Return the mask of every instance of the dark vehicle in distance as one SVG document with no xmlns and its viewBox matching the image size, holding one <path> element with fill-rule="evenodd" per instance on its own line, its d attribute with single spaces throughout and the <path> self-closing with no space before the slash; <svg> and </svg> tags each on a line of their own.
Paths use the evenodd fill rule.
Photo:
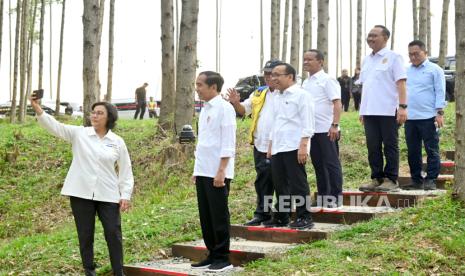
<svg viewBox="0 0 465 276">
<path fill-rule="evenodd" d="M 446 84 L 446 100 L 450 102 L 454 102 L 455 100 L 455 96 L 454 92 L 455 86 L 456 64 L 456 61 L 455 56 L 447 56 L 445 59 L 445 64 L 444 69 Z M 438 64 L 438 57 L 430 57 L 429 60 L 434 63 Z"/>
<path fill-rule="evenodd" d="M 240 100 L 241 102 L 248 98 L 252 92 L 256 90 L 258 87 L 267 85 L 266 84 L 264 78 L 262 75 L 254 75 L 243 78 L 239 79 L 239 80 L 235 86 L 235 88 L 240 95 Z"/>
</svg>

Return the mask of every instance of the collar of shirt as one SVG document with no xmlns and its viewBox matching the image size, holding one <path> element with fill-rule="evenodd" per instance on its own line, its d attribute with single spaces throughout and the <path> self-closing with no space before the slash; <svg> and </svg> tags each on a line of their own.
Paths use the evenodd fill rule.
<svg viewBox="0 0 465 276">
<path fill-rule="evenodd" d="M 386 48 L 385 46 L 384 48 L 375 53 L 372 52 L 371 55 L 372 57 L 376 55 L 383 56 L 385 55 L 388 50 L 387 46 Z"/>
<path fill-rule="evenodd" d="M 282 94 L 287 94 L 291 93 L 289 94 L 295 93 L 295 92 L 300 90 L 302 88 L 296 83 L 284 90 Z"/>
<path fill-rule="evenodd" d="M 422 63 L 417 66 L 416 66 L 412 64 L 410 65 L 415 68 L 426 67 L 429 63 L 429 61 L 427 57 Z"/>
<path fill-rule="evenodd" d="M 323 75 L 324 77 L 324 73 L 325 73 L 323 69 L 322 69 L 309 77 L 311 78 L 309 79 L 313 79 L 317 80 L 321 78 Z"/>
<path fill-rule="evenodd" d="M 117 140 L 116 139 L 116 135 L 110 130 L 108 130 L 107 134 L 103 137 L 113 141 Z M 93 127 L 87 127 L 86 130 L 87 134 L 90 136 L 98 136 Z"/>
<path fill-rule="evenodd" d="M 206 102 L 205 103 L 206 107 L 212 107 L 217 105 L 221 103 L 222 97 L 219 95 L 218 95 L 214 97 L 213 98 Z"/>
</svg>

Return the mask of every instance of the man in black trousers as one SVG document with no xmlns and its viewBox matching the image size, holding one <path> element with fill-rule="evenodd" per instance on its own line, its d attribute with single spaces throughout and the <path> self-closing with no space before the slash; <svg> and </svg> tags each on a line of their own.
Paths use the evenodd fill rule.
<svg viewBox="0 0 465 276">
<path fill-rule="evenodd" d="M 201 100 L 206 101 L 199 116 L 199 123 L 198 140 L 195 153 L 194 175 L 196 186 L 200 220 L 204 242 L 209 252 L 207 259 L 191 265 L 194 269 L 201 269 L 208 268 L 209 271 L 216 272 L 224 271 L 232 268 L 229 258 L 230 234 L 229 236 L 230 218 L 228 203 L 229 185 L 234 176 L 235 135 L 236 131 L 236 114 L 232 105 L 219 95 L 224 81 L 220 74 L 210 71 L 199 73 L 196 82 L 196 90 Z"/>
</svg>

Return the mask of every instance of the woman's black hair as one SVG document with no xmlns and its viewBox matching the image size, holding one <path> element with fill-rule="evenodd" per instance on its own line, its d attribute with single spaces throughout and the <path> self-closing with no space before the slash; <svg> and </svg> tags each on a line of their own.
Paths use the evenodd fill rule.
<svg viewBox="0 0 465 276">
<path fill-rule="evenodd" d="M 113 129 L 116 125 L 116 121 L 118 120 L 118 113 L 116 107 L 110 103 L 106 102 L 97 102 L 92 105 L 92 109 L 93 111 L 95 107 L 100 105 L 105 107 L 107 111 L 107 119 L 106 126 L 107 130 Z"/>
</svg>

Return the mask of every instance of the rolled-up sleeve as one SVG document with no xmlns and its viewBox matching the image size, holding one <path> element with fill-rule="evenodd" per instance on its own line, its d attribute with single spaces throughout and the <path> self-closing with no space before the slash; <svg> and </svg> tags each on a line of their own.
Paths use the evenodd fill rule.
<svg viewBox="0 0 465 276">
<path fill-rule="evenodd" d="M 302 93 L 299 110 L 301 122 L 303 127 L 301 137 L 304 138 L 309 137 L 310 139 L 313 135 L 315 131 L 315 126 L 314 105 L 313 100 L 310 96 L 309 93 Z"/>
<path fill-rule="evenodd" d="M 443 71 L 441 68 L 437 68 L 437 70 L 435 70 L 433 78 L 434 82 L 435 102 L 435 108 L 437 109 L 441 109 L 445 107 L 446 106 L 445 95 L 446 85 L 445 80 L 445 76 Z"/>
<path fill-rule="evenodd" d="M 244 117 L 246 115 L 250 115 L 252 112 L 252 99 L 255 93 L 255 91 L 249 95 L 249 98 L 248 98 L 241 103 L 240 104 L 244 107 L 245 111 Z"/>
<path fill-rule="evenodd" d="M 71 143 L 75 134 L 78 129 L 82 128 L 82 126 L 76 126 L 68 125 L 58 122 L 55 118 L 44 112 L 40 115 L 37 115 L 37 119 L 39 124 L 40 125 L 48 131 L 55 136 L 63 139 Z"/>
<path fill-rule="evenodd" d="M 397 55 L 393 62 L 392 66 L 392 70 L 395 83 L 396 82 L 403 79 L 407 79 L 407 75 L 405 66 L 404 65 L 404 61 L 401 55 Z"/>
<path fill-rule="evenodd" d="M 221 123 L 221 145 L 220 156 L 221 158 L 228 157 L 234 157 L 235 153 L 236 135 L 236 122 L 234 109 L 228 105 L 228 108 L 225 108 L 224 113 L 223 119 Z"/>
<path fill-rule="evenodd" d="M 132 167 L 128 151 L 124 141 L 120 140 L 120 145 L 119 158 L 117 162 L 119 169 L 118 182 L 118 186 L 120 191 L 121 199 L 130 200 L 132 193 L 134 184 L 134 180 L 133 176 Z"/>
</svg>

